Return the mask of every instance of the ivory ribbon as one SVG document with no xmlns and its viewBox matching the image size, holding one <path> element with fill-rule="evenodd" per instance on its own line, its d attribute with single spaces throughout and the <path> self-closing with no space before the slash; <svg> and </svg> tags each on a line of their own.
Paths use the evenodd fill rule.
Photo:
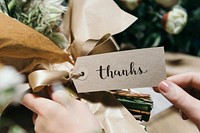
<svg viewBox="0 0 200 133">
<path fill-rule="evenodd" d="M 28 78 L 29 82 L 30 85 L 34 92 L 40 91 L 42 89 L 46 86 L 47 86 L 59 83 L 63 83 L 68 82 L 71 78 L 75 78 L 77 77 L 76 75 L 78 74 L 71 74 L 70 72 L 66 71 L 56 71 L 42 70 L 38 70 L 29 74 Z M 90 55 L 94 54 L 98 54 L 108 52 L 113 52 L 119 50 L 119 48 L 118 46 L 112 37 L 111 34 L 105 34 L 99 41 L 95 40 L 89 40 L 84 43 L 82 48 L 81 55 L 82 56 Z M 71 47 L 71 51 L 72 53 L 76 53 L 76 49 L 73 49 L 73 47 Z"/>
<path fill-rule="evenodd" d="M 41 70 L 37 70 L 39 71 L 35 71 L 29 74 L 28 79 L 29 79 L 29 83 L 31 87 L 35 92 L 39 91 L 45 87 L 43 86 L 47 86 L 51 84 L 63 82 L 67 82 L 68 80 L 67 76 L 69 76 L 69 72 L 65 71 L 55 71 Z"/>
</svg>

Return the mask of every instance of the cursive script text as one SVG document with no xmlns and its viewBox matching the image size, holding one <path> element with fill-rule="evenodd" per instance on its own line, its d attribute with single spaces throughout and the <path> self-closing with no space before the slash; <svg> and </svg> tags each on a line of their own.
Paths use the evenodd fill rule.
<svg viewBox="0 0 200 133">
<path fill-rule="evenodd" d="M 121 77 L 122 76 L 138 75 L 143 75 L 141 74 L 147 73 L 148 70 L 145 70 L 140 67 L 137 67 L 136 69 L 135 64 L 134 62 L 131 62 L 129 66 L 129 67 L 128 71 L 127 69 L 117 70 L 112 70 L 110 65 L 106 65 L 108 66 L 104 68 L 103 66 L 100 66 L 99 69 L 95 70 L 98 72 L 101 79 L 114 78 L 117 76 Z"/>
</svg>

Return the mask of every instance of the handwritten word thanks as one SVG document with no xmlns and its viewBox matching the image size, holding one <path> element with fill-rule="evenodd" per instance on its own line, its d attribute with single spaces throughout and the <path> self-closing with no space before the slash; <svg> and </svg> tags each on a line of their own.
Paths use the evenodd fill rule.
<svg viewBox="0 0 200 133">
<path fill-rule="evenodd" d="M 147 73 L 148 70 L 144 70 L 140 67 L 137 67 L 136 69 L 135 64 L 134 62 L 131 62 L 129 66 L 129 67 L 128 71 L 127 69 L 117 70 L 111 70 L 111 66 L 109 65 L 108 64 L 106 68 L 103 68 L 103 66 L 100 66 L 99 69 L 95 70 L 100 73 L 99 74 L 99 75 L 101 79 L 114 78 L 117 76 L 119 77 L 126 76 L 137 75 L 141 75 L 145 73 Z"/>
</svg>

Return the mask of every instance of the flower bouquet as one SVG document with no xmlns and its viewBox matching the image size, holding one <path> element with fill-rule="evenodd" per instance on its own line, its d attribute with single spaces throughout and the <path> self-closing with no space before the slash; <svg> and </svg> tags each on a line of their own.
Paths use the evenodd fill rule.
<svg viewBox="0 0 200 133">
<path fill-rule="evenodd" d="M 137 19 L 135 17 L 123 11 L 111 0 L 81 0 L 83 1 L 73 0 L 68 3 L 62 0 L 5 0 L 0 3 L 1 14 L 0 12 L 0 30 L 0 63 L 13 66 L 21 73 L 27 76 L 26 77 L 31 89 L 35 92 L 39 92 L 46 89 L 44 87 L 58 83 L 62 83 L 75 90 L 70 80 L 63 80 L 63 76 L 68 79 L 76 61 L 77 57 L 114 51 L 118 50 L 117 44 L 113 41 L 112 36 L 113 35 L 123 31 Z M 107 92 L 97 92 L 93 93 L 80 94 L 82 100 L 83 100 L 97 117 L 102 124 L 103 127 L 106 132 L 145 132 L 138 124 L 128 111 L 121 105 L 111 93 Z M 17 112 L 16 108 L 10 110 L 7 108 L 3 114 L 4 117 L 11 116 L 10 113 Z M 34 72 L 42 72 L 42 75 L 36 78 L 29 75 Z M 30 119 L 23 123 L 28 132 L 32 131 L 28 124 Z M 20 114 L 23 113 L 26 118 L 32 117 L 30 112 L 21 112 L 18 110 Z M 21 116 L 16 118 L 17 121 L 26 119 Z M 46 74 L 49 76 L 44 76 Z"/>
</svg>

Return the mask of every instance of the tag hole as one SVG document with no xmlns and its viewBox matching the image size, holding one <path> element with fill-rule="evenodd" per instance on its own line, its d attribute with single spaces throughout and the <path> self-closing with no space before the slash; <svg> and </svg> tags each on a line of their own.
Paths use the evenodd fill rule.
<svg viewBox="0 0 200 133">
<path fill-rule="evenodd" d="M 84 76 L 86 74 L 83 72 L 81 72 L 81 76 Z"/>
<path fill-rule="evenodd" d="M 88 70 L 85 68 L 80 68 L 77 70 L 72 72 L 74 73 L 79 77 L 76 78 L 72 78 L 75 80 L 81 80 L 82 81 L 87 79 L 88 75 Z"/>
</svg>

